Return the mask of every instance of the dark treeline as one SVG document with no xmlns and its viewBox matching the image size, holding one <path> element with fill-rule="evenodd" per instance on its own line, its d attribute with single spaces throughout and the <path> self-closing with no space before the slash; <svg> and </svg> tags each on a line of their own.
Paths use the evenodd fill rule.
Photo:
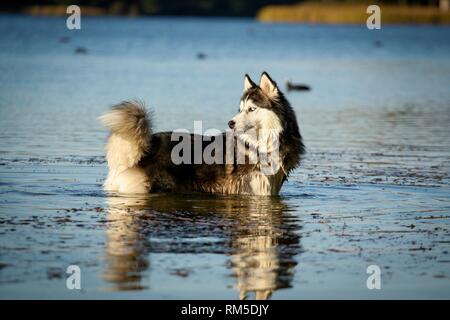
<svg viewBox="0 0 450 320">
<path fill-rule="evenodd" d="M 215 16 L 254 16 L 258 10 L 267 5 L 272 4 L 290 4 L 304 2 L 300 0 L 127 0 L 129 1 L 121 0 L 108 1 L 102 0 L 83 0 L 79 1 L 73 0 L 17 0 L 13 1 L 0 1 L 1 12 L 21 12 L 28 8 L 36 6 L 67 6 L 73 4 L 102 8 L 106 14 L 131 15 L 170 15 Z M 373 1 L 370 2 L 396 4 L 408 4 L 437 5 L 440 0 L 395 0 Z M 310 1 L 307 2 L 330 2 L 339 3 L 360 2 L 362 1 L 336 0 L 329 1 L 325 0 Z"/>
</svg>

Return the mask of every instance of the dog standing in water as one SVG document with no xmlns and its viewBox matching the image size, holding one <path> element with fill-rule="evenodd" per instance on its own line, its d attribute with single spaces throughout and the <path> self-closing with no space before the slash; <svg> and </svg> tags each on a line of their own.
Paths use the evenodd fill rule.
<svg viewBox="0 0 450 320">
<path fill-rule="evenodd" d="M 239 111 L 228 123 L 231 130 L 216 136 L 205 136 L 180 132 L 179 131 L 152 133 L 152 118 L 140 102 L 124 102 L 115 106 L 100 118 L 103 124 L 112 130 L 106 146 L 106 156 L 110 170 L 103 188 L 107 191 L 124 193 L 187 192 L 202 192 L 228 194 L 277 195 L 290 172 L 299 165 L 305 150 L 294 111 L 274 81 L 265 71 L 261 76 L 260 84 L 256 85 L 247 74 L 244 78 L 244 92 L 240 101 Z"/>
</svg>

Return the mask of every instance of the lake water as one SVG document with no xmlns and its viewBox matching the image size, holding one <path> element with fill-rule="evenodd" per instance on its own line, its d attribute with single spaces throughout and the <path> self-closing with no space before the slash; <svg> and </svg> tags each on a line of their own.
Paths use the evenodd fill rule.
<svg viewBox="0 0 450 320">
<path fill-rule="evenodd" d="M 362 26 L 342 26 L 263 24 L 248 19 L 144 18 L 82 18 L 82 30 L 66 30 L 65 19 L 1 15 L 0 20 L 0 298 L 69 298 L 207 299 L 412 298 L 450 298 L 450 28 L 433 26 L 382 26 L 381 30 L 371 31 Z M 107 134 L 96 118 L 110 106 L 125 99 L 142 98 L 156 113 L 156 130 L 193 129 L 193 120 L 203 120 L 203 128 L 223 128 L 237 110 L 245 72 L 257 79 L 264 69 L 283 87 L 287 79 L 311 85 L 311 92 L 291 92 L 286 95 L 295 109 L 308 152 L 302 164 L 283 186 L 280 198 L 196 195 L 152 195 L 145 198 L 103 194 L 101 187 L 107 172 L 103 149 Z M 66 289 L 67 266 L 80 266 L 82 291 Z M 378 265 L 381 271 L 381 290 L 367 290 L 367 266 Z"/>
</svg>

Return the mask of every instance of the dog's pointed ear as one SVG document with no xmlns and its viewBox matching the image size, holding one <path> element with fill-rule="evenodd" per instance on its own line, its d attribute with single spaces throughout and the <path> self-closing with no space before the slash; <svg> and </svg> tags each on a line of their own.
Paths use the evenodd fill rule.
<svg viewBox="0 0 450 320">
<path fill-rule="evenodd" d="M 265 94 L 266 94 L 271 98 L 275 98 L 278 96 L 279 92 L 276 82 L 271 79 L 267 72 L 263 72 L 261 75 L 260 82 L 259 86 Z"/>
<path fill-rule="evenodd" d="M 251 88 L 256 86 L 256 85 L 251 79 L 248 75 L 249 74 L 245 74 L 244 79 L 244 92 Z"/>
</svg>

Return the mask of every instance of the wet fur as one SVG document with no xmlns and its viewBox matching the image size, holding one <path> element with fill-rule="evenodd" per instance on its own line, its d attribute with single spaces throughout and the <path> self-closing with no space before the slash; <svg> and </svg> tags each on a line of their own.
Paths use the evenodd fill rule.
<svg viewBox="0 0 450 320">
<path fill-rule="evenodd" d="M 252 81 L 245 91 L 240 101 L 251 101 L 266 112 L 272 112 L 279 121 L 279 149 L 282 168 L 273 175 L 266 175 L 260 171 L 260 164 L 254 164 L 226 164 L 226 134 L 215 136 L 209 141 L 202 141 L 202 135 L 191 135 L 192 151 L 196 138 L 201 140 L 202 150 L 216 139 L 223 139 L 223 164 L 193 164 L 194 152 L 191 152 L 191 164 L 174 164 L 171 159 L 172 148 L 180 142 L 171 140 L 171 132 L 152 133 L 152 118 L 141 102 L 124 102 L 114 107 L 100 118 L 104 125 L 110 128 L 111 133 L 106 146 L 106 153 L 109 169 L 109 173 L 104 185 L 104 190 L 123 193 L 188 192 L 201 192 L 231 194 L 277 195 L 288 175 L 300 162 L 304 147 L 294 112 L 289 103 L 267 74 L 263 73 L 260 86 L 256 86 Z M 276 92 L 264 86 L 264 80 L 276 88 Z M 235 142 L 239 143 L 239 135 Z"/>
</svg>

